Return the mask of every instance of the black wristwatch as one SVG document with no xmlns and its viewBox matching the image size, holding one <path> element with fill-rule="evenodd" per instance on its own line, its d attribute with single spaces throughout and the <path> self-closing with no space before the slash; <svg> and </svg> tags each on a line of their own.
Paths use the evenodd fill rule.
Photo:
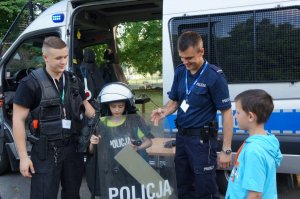
<svg viewBox="0 0 300 199">
<path fill-rule="evenodd" d="M 230 155 L 232 152 L 232 150 L 230 149 L 222 149 L 222 153 L 223 151 L 226 155 Z"/>
</svg>

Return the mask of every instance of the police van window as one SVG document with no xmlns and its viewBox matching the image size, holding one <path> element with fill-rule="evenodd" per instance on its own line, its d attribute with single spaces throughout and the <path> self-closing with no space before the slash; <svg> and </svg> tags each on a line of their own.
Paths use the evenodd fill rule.
<svg viewBox="0 0 300 199">
<path fill-rule="evenodd" d="M 298 67 L 300 60 L 299 54 L 300 50 L 300 20 L 299 16 L 300 12 L 298 7 L 292 7 L 292 8 L 249 11 L 245 12 L 208 15 L 174 18 L 169 22 L 169 28 L 171 35 L 172 49 L 174 66 L 181 64 L 176 47 L 176 43 L 179 35 L 183 32 L 189 30 L 195 31 L 201 34 L 204 40 L 205 57 L 208 61 L 221 67 L 224 71 L 227 77 L 229 83 L 277 82 L 294 82 L 300 80 L 300 67 Z"/>
<path fill-rule="evenodd" d="M 22 44 L 21 43 L 5 66 L 5 72 L 4 74 L 6 82 L 6 89 L 9 90 L 16 90 L 18 84 L 21 79 L 29 74 L 32 70 L 43 66 L 44 64 L 41 51 L 42 47 L 42 44 L 45 36 L 38 36 L 40 37 L 36 37 L 25 40 Z"/>
</svg>

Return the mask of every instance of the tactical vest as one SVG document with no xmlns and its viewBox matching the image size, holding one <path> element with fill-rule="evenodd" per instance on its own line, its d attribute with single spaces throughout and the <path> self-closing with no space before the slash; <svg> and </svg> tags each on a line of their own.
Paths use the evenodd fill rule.
<svg viewBox="0 0 300 199">
<path fill-rule="evenodd" d="M 37 137 L 44 135 L 50 140 L 62 139 L 66 137 L 69 137 L 73 134 L 79 134 L 83 124 L 83 108 L 82 99 L 79 93 L 79 89 L 78 80 L 72 73 L 68 72 L 64 72 L 65 80 L 65 86 L 64 104 L 63 104 L 58 90 L 54 87 L 53 83 L 46 73 L 44 69 L 40 68 L 30 73 L 40 86 L 42 93 L 41 101 L 38 107 L 31 111 L 31 121 L 29 121 L 31 133 Z M 62 126 L 62 119 L 65 119 L 64 112 L 64 107 L 66 111 L 66 119 L 71 121 L 71 129 L 64 129 Z"/>
</svg>

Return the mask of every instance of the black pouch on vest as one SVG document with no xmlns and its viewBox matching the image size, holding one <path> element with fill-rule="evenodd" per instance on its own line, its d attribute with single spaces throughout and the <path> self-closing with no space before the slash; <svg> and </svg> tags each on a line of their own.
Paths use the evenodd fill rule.
<svg viewBox="0 0 300 199">
<path fill-rule="evenodd" d="M 38 142 L 37 143 L 36 147 L 38 152 L 38 156 L 40 160 L 45 160 L 47 156 L 48 145 L 48 141 L 46 136 L 45 135 L 41 135 Z"/>
<path fill-rule="evenodd" d="M 62 116 L 61 116 L 63 111 L 61 106 L 60 105 L 57 105 L 53 106 L 41 107 L 40 112 L 40 121 L 39 128 L 40 132 L 43 132 L 41 134 L 47 135 L 49 139 L 56 139 L 60 138 L 63 129 L 62 128 Z"/>
</svg>

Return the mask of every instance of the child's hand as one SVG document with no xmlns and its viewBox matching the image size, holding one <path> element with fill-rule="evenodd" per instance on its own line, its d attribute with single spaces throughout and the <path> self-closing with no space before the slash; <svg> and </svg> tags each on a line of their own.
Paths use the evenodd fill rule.
<svg viewBox="0 0 300 199">
<path fill-rule="evenodd" d="M 141 146 L 142 142 L 141 140 L 137 140 L 131 139 L 131 144 L 130 144 L 132 148 L 136 151 L 139 150 L 139 146 Z"/>
<path fill-rule="evenodd" d="M 138 146 L 131 144 L 130 145 L 136 152 L 138 150 Z"/>
<path fill-rule="evenodd" d="M 97 135 L 92 135 L 90 139 L 90 143 L 92 144 L 96 144 L 94 145 L 98 144 L 101 138 L 101 136 L 100 135 L 96 136 Z"/>
</svg>

